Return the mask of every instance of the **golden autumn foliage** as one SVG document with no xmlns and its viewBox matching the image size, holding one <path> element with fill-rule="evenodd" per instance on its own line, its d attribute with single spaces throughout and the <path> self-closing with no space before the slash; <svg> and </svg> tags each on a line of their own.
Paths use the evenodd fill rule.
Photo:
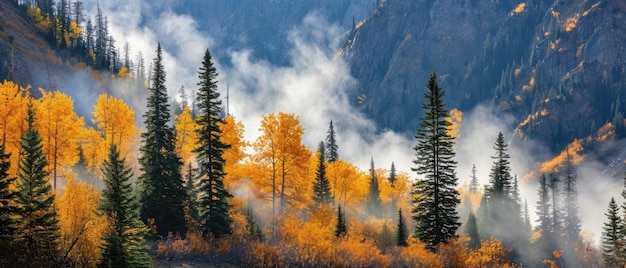
<svg viewBox="0 0 626 268">
<path fill-rule="evenodd" d="M 513 11 L 515 13 L 520 13 L 524 12 L 525 8 L 525 5 L 527 5 L 523 2 L 519 4 Z"/>
<path fill-rule="evenodd" d="M 63 193 L 58 202 L 59 223 L 61 234 L 61 243 L 62 253 L 72 260 L 78 267 L 95 267 L 99 260 L 101 254 L 102 248 L 101 249 L 103 235 L 108 227 L 108 222 L 105 216 L 97 214 L 100 197 L 99 192 L 91 185 L 84 182 L 76 182 L 72 175 L 68 173 L 68 181 Z"/>
<path fill-rule="evenodd" d="M 134 111 L 122 100 L 104 94 L 100 95 L 94 108 L 92 121 L 96 126 L 96 128 L 87 128 L 83 134 L 82 150 L 88 167 L 94 174 L 99 175 L 101 166 L 108 153 L 108 149 L 112 144 L 116 144 L 120 152 L 120 155 L 130 160 L 135 158 L 135 150 L 140 132 L 135 123 L 135 116 Z"/>
<path fill-rule="evenodd" d="M 197 137 L 196 130 L 198 129 L 198 125 L 192 117 L 189 107 L 185 107 L 180 115 L 175 115 L 174 125 L 176 132 L 176 140 L 175 142 L 176 150 L 183 163 L 185 168 L 187 167 L 187 163 L 190 163 L 193 159 L 194 154 L 193 151 L 197 141 Z"/>
<path fill-rule="evenodd" d="M 240 171 L 243 161 L 246 156 L 245 150 L 249 145 L 247 141 L 245 141 L 243 136 L 244 132 L 244 125 L 231 116 L 224 117 L 224 124 L 220 125 L 222 132 L 220 139 L 223 143 L 230 145 L 230 147 L 224 151 L 223 157 L 225 161 L 224 171 L 226 172 L 225 180 L 225 184 L 230 187 L 237 180 L 244 177 Z"/>
<path fill-rule="evenodd" d="M 335 197 L 335 200 L 343 205 L 354 205 L 360 202 L 362 202 L 367 195 L 368 191 L 369 181 L 363 172 L 359 171 L 357 167 L 352 164 L 341 159 L 339 159 L 327 165 L 326 174 Z"/>
<path fill-rule="evenodd" d="M 0 137 L 5 144 L 6 152 L 11 154 L 11 165 L 8 173 L 12 176 L 16 176 L 19 156 L 21 150 L 20 139 L 22 135 L 26 132 L 27 126 L 25 118 L 27 113 L 27 105 L 29 97 L 29 88 L 24 88 L 10 81 L 4 81 L 0 86 Z"/>
<path fill-rule="evenodd" d="M 271 188 L 273 207 L 277 206 L 285 207 L 289 201 L 292 206 L 299 207 L 303 206 L 307 199 L 309 183 L 307 177 L 309 161 L 312 154 L 309 149 L 302 144 L 302 137 L 304 133 L 304 128 L 300 125 L 298 116 L 280 112 L 277 114 L 272 113 L 263 117 L 259 131 L 261 131 L 261 136 L 253 143 L 253 147 L 257 153 L 256 158 L 260 168 L 265 170 L 271 176 L 263 178 L 262 184 L 269 184 Z"/>
<path fill-rule="evenodd" d="M 490 240 L 482 241 L 481 246 L 477 249 L 470 252 L 467 259 L 465 263 L 467 267 L 502 267 L 508 264 L 507 260 L 507 256 L 508 252 L 502 245 L 501 241 L 493 239 L 488 239 Z"/>
<path fill-rule="evenodd" d="M 451 124 L 448 129 L 448 133 L 451 137 L 458 138 L 460 137 L 461 125 L 463 116 L 463 112 L 457 109 L 454 109 L 450 110 L 450 116 L 445 118 L 445 120 L 451 123 Z"/>
<path fill-rule="evenodd" d="M 573 165 L 577 165 L 584 160 L 585 156 L 580 154 L 583 150 L 581 140 L 576 139 L 572 143 L 568 144 L 567 148 L 564 150 L 557 156 L 541 164 L 540 168 L 540 172 L 545 173 L 557 172 L 565 163 L 569 157 Z"/>
<path fill-rule="evenodd" d="M 41 91 L 42 96 L 38 101 L 34 102 L 35 106 L 36 116 L 35 126 L 42 138 L 43 144 L 43 150 L 46 156 L 48 164 L 47 171 L 52 175 L 53 181 L 53 186 L 56 188 L 58 169 L 71 166 L 77 163 L 79 159 L 79 148 L 80 136 L 84 126 L 84 119 L 78 116 L 74 111 L 73 100 L 67 95 L 57 91 L 51 92 Z"/>
</svg>

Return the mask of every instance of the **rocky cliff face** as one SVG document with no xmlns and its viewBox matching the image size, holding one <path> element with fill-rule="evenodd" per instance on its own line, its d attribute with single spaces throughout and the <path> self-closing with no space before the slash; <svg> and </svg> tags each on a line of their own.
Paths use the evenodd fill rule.
<svg viewBox="0 0 626 268">
<path fill-rule="evenodd" d="M 295 26 L 300 25 L 305 17 L 310 14 L 316 14 L 330 23 L 348 29 L 352 27 L 353 18 L 358 21 L 368 16 L 375 7 L 373 0 L 331 0 L 309 1 L 276 0 L 266 1 L 249 0 L 235 1 L 207 0 L 185 0 L 174 3 L 167 1 L 167 6 L 174 5 L 173 9 L 178 13 L 189 14 L 198 22 L 198 27 L 210 34 L 217 43 L 215 52 L 245 49 L 251 49 L 255 57 L 266 60 L 274 64 L 287 64 L 289 60 L 288 52 L 288 34 Z"/>
<path fill-rule="evenodd" d="M 430 72 L 436 71 L 447 94 L 448 107 L 467 111 L 480 104 L 486 104 L 501 112 L 513 114 L 519 122 L 517 132 L 521 138 L 531 137 L 543 140 L 556 149 L 575 138 L 583 138 L 609 122 L 613 122 L 618 130 L 623 129 L 622 98 L 626 96 L 623 71 L 626 60 L 623 47 L 626 41 L 625 0 L 609 1 L 590 0 L 545 2 L 536 0 L 532 1 L 424 0 L 390 0 L 383 2 L 363 24 L 354 30 L 345 47 L 343 56 L 350 64 L 353 74 L 360 82 L 360 87 L 352 93 L 354 103 L 378 122 L 380 126 L 412 134 L 418 128 L 424 84 Z"/>
</svg>

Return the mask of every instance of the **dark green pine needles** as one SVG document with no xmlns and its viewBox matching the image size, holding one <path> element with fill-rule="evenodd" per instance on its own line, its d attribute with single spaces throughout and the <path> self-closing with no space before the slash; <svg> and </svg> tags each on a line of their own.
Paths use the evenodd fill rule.
<svg viewBox="0 0 626 268">
<path fill-rule="evenodd" d="M 232 196 L 224 186 L 224 169 L 225 161 L 223 157 L 224 151 L 231 147 L 220 140 L 222 133 L 220 126 L 224 121 L 218 117 L 222 110 L 221 103 L 217 89 L 217 72 L 212 62 L 211 55 L 207 49 L 200 69 L 197 98 L 199 112 L 197 121 L 199 126 L 197 130 L 198 140 L 194 151 L 197 155 L 198 171 L 197 175 L 201 196 L 199 208 L 201 228 L 204 236 L 211 236 L 219 237 L 223 235 L 232 233 L 231 227 L 232 219 L 230 213 L 231 206 L 228 199 Z"/>
<path fill-rule="evenodd" d="M 436 73 L 432 72 L 427 85 L 427 90 L 424 95 L 426 100 L 423 105 L 425 114 L 416 135 L 418 144 L 414 148 L 417 158 L 412 162 L 418 166 L 412 170 L 423 177 L 415 182 L 413 186 L 414 197 L 412 214 L 416 224 L 414 235 L 427 245 L 429 249 L 434 250 L 437 245 L 457 236 L 456 231 L 460 225 L 459 218 L 456 211 L 456 207 L 460 203 L 458 190 L 456 190 L 457 182 L 455 171 L 456 163 L 453 158 L 455 154 L 453 150 L 454 138 L 449 135 L 448 130 L 451 123 L 445 120 L 449 115 L 443 102 L 444 92 L 438 85 Z"/>
<path fill-rule="evenodd" d="M 104 241 L 103 252 L 98 267 L 150 267 L 150 259 L 147 253 L 147 248 L 144 244 L 143 237 L 147 234 L 147 229 L 139 217 L 139 204 L 136 198 L 132 192 L 133 187 L 130 182 L 132 175 L 132 170 L 125 165 L 125 159 L 121 158 L 115 145 L 111 145 L 108 158 L 103 164 L 102 170 L 104 175 L 103 179 L 105 187 L 102 192 L 102 199 L 99 210 L 111 220 L 111 227 L 104 236 Z"/>
</svg>

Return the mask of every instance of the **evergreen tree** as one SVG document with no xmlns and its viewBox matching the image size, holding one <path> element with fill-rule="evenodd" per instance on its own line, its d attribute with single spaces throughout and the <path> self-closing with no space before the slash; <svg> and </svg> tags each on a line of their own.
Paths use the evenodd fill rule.
<svg viewBox="0 0 626 268">
<path fill-rule="evenodd" d="M 476 168 L 475 163 L 472 168 L 471 173 L 469 189 L 470 193 L 475 193 L 478 191 L 479 185 L 478 180 L 476 174 Z"/>
<path fill-rule="evenodd" d="M 507 145 L 504 140 L 503 134 L 499 132 L 494 146 L 495 154 L 492 158 L 494 160 L 490 174 L 490 183 L 486 188 L 485 193 L 487 205 L 489 210 L 487 223 L 511 227 L 509 228 L 490 228 L 490 225 L 481 225 L 479 229 L 484 229 L 485 237 L 495 237 L 501 240 L 504 246 L 513 249 L 511 255 L 515 261 L 518 256 L 518 251 L 522 250 L 521 245 L 526 238 L 522 231 L 523 229 L 523 222 L 521 209 L 519 189 L 511 174 L 510 163 Z"/>
<path fill-rule="evenodd" d="M 537 202 L 536 209 L 538 226 L 536 226 L 536 230 L 540 233 L 540 237 L 536 239 L 534 244 L 535 256 L 537 256 L 537 260 L 540 261 L 549 257 L 550 257 L 552 251 L 556 249 L 553 244 L 554 242 L 552 230 L 553 219 L 552 218 L 549 189 L 549 188 L 545 174 L 540 177 L 539 183 L 538 196 L 539 198 Z"/>
<path fill-rule="evenodd" d="M 11 249 L 17 234 L 16 233 L 18 226 L 17 218 L 18 216 L 18 208 L 15 200 L 17 192 L 12 189 L 12 185 L 17 178 L 9 176 L 8 171 L 10 167 L 10 154 L 5 154 L 5 148 L 4 143 L 0 145 L 0 267 L 8 266 L 12 262 L 11 257 L 15 254 Z"/>
<path fill-rule="evenodd" d="M 108 158 L 103 164 L 102 170 L 105 187 L 102 192 L 102 200 L 99 209 L 99 211 L 108 217 L 111 222 L 111 227 L 104 236 L 104 242 L 102 255 L 98 267 L 150 267 L 150 258 L 147 253 L 147 248 L 144 244 L 143 237 L 147 233 L 147 229 L 141 221 L 139 217 L 139 205 L 135 196 L 132 192 L 132 186 L 130 182 L 132 175 L 132 170 L 125 163 L 125 159 L 120 156 L 115 144 L 110 147 Z"/>
<path fill-rule="evenodd" d="M 262 241 L 266 240 L 262 232 L 262 230 L 258 223 L 256 222 L 253 211 L 252 207 L 249 203 L 246 205 L 245 214 L 246 220 L 249 233 L 252 238 L 262 242 Z"/>
<path fill-rule="evenodd" d="M 476 218 L 473 212 L 470 211 L 470 213 L 467 220 L 465 228 L 465 231 L 469 238 L 470 238 L 469 245 L 470 248 L 476 248 L 480 247 L 481 242 L 480 239 L 478 232 L 478 227 Z"/>
<path fill-rule="evenodd" d="M 395 183 L 397 179 L 396 176 L 396 170 L 394 162 L 392 162 L 390 170 L 390 174 L 388 180 L 392 188 L 396 187 L 395 186 Z"/>
<path fill-rule="evenodd" d="M 218 117 L 222 109 L 217 88 L 217 73 L 211 58 L 210 52 L 206 50 L 199 74 L 200 81 L 198 85 L 197 99 L 199 112 L 197 119 L 199 127 L 197 131 L 198 139 L 194 152 L 197 153 L 198 173 L 201 195 L 200 206 L 200 220 L 204 237 L 211 235 L 217 237 L 232 233 L 231 226 L 232 219 L 230 213 L 231 206 L 228 199 L 232 196 L 224 186 L 224 166 L 225 162 L 223 156 L 224 150 L 231 146 L 223 143 L 220 139 L 222 132 L 220 125 L 224 121 Z"/>
<path fill-rule="evenodd" d="M 26 132 L 21 138 L 20 143 L 22 148 L 17 175 L 19 179 L 17 186 L 18 191 L 16 199 L 20 215 L 17 232 L 19 235 L 20 255 L 25 257 L 30 266 L 35 267 L 50 267 L 59 264 L 59 243 L 60 233 L 58 223 L 57 209 L 54 202 L 55 196 L 46 171 L 47 162 L 43 149 L 42 138 L 34 127 L 35 118 L 32 105 L 29 101 L 27 121 L 28 127 Z"/>
<path fill-rule="evenodd" d="M 551 205 L 552 203 L 552 233 L 556 236 L 561 234 L 561 216 L 559 204 L 560 204 L 560 200 L 558 199 L 559 193 L 558 185 L 560 181 L 558 174 L 554 173 L 550 173 L 550 187 L 552 200 Z"/>
<path fill-rule="evenodd" d="M 624 265 L 624 227 L 622 218 L 619 215 L 619 209 L 613 197 L 611 198 L 606 215 L 609 221 L 604 223 L 602 237 L 602 244 L 603 256 L 606 267 L 620 267 Z"/>
<path fill-rule="evenodd" d="M 578 239 L 581 229 L 581 220 L 578 214 L 578 194 L 576 186 L 577 176 L 572 161 L 571 157 L 568 152 L 566 158 L 563 182 L 564 184 L 564 195 L 563 199 L 564 207 L 563 223 L 565 237 L 569 245 L 574 245 Z M 622 196 L 626 199 L 626 192 L 622 192 Z M 626 202 L 623 206 L 626 210 Z M 626 185 L 626 174 L 625 176 L 625 187 Z"/>
<path fill-rule="evenodd" d="M 198 195 L 194 178 L 194 170 L 190 162 L 188 165 L 185 184 L 185 188 L 188 199 L 187 204 L 189 216 L 192 219 L 188 219 L 188 221 L 192 220 L 196 223 L 200 222 L 199 221 L 198 208 Z M 191 228 L 192 224 L 189 224 L 190 229 Z M 194 226 L 197 227 L 199 226 Z"/>
<path fill-rule="evenodd" d="M 395 165 L 393 161 L 391 164 L 390 173 L 388 178 L 391 188 L 395 188 L 395 184 L 397 180 L 397 175 Z M 391 195 L 391 207 L 390 211 L 392 212 L 397 210 L 397 203 L 398 201 L 396 196 L 395 195 Z"/>
<path fill-rule="evenodd" d="M 530 213 L 527 200 L 525 198 L 524 203 L 524 231 L 525 237 L 529 237 L 530 236 L 532 227 L 530 217 Z"/>
<path fill-rule="evenodd" d="M 329 181 L 326 176 L 325 153 L 325 147 L 323 142 L 320 142 L 318 149 L 319 157 L 318 165 L 316 171 L 316 177 L 313 183 L 313 190 L 314 194 L 312 198 L 314 202 L 314 207 L 317 208 L 323 206 L 327 206 L 333 203 L 334 198 L 332 194 Z"/>
<path fill-rule="evenodd" d="M 329 128 L 327 133 L 326 142 L 327 148 L 326 146 L 326 151 L 325 153 L 327 154 L 326 158 L 329 163 L 331 163 L 339 159 L 338 154 L 338 145 L 336 144 L 336 140 L 334 127 L 332 121 L 330 121 Z"/>
<path fill-rule="evenodd" d="M 335 237 L 339 238 L 347 233 L 347 228 L 344 214 L 343 214 L 341 209 L 341 205 L 339 204 L 338 206 L 337 219 L 335 231 L 334 233 Z"/>
<path fill-rule="evenodd" d="M 379 183 L 376 175 L 374 163 L 373 158 L 371 160 L 370 178 L 369 191 L 367 201 L 367 206 L 368 212 L 372 215 L 379 217 L 381 212 L 381 201 L 380 196 Z"/>
<path fill-rule="evenodd" d="M 147 110 L 144 116 L 145 132 L 141 134 L 142 140 L 140 161 L 142 173 L 140 177 L 141 187 L 141 218 L 146 222 L 153 220 L 159 235 L 166 236 L 170 233 L 179 234 L 184 234 L 187 230 L 184 212 L 184 205 L 187 198 L 183 183 L 181 172 L 182 163 L 175 151 L 175 136 L 173 127 L 168 126 L 170 116 L 167 92 L 165 85 L 165 74 L 162 62 L 162 51 L 159 43 L 157 50 L 157 54 L 153 64 L 152 83 L 149 89 L 150 94 L 147 100 Z"/>
<path fill-rule="evenodd" d="M 407 239 L 408 235 L 406 226 L 403 217 L 402 211 L 400 208 L 398 211 L 398 221 L 396 235 L 396 246 L 408 247 Z"/>
<path fill-rule="evenodd" d="M 454 138 L 449 135 L 448 129 L 451 123 L 445 120 L 450 116 L 444 105 L 443 99 L 445 92 L 439 87 L 436 74 L 433 72 L 430 76 L 425 94 L 426 102 L 422 105 L 425 112 L 416 135 L 418 143 L 414 148 L 416 152 L 416 159 L 412 162 L 418 166 L 412 170 L 425 177 L 416 181 L 413 186 L 414 197 L 412 214 L 416 224 L 414 235 L 426 244 L 429 249 L 434 250 L 439 243 L 446 243 L 449 239 L 457 237 L 456 232 L 460 224 L 456 209 L 460 202 L 458 193 L 456 189 L 457 183 L 455 172 L 456 163 L 453 159 L 455 155 L 453 150 Z"/>
</svg>

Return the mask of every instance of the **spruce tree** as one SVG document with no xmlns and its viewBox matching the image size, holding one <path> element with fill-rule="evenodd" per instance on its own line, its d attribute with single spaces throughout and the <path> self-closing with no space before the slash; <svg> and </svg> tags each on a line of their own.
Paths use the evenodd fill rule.
<svg viewBox="0 0 626 268">
<path fill-rule="evenodd" d="M 4 143 L 0 145 L 0 267 L 8 266 L 12 261 L 12 257 L 15 253 L 11 249 L 16 238 L 18 225 L 17 219 L 18 215 L 18 209 L 15 198 L 17 193 L 11 186 L 17 178 L 8 175 L 8 171 L 10 167 L 10 154 L 5 154 L 5 148 Z"/>
<path fill-rule="evenodd" d="M 338 154 L 338 145 L 336 144 L 336 140 L 334 127 L 332 121 L 330 121 L 329 128 L 327 133 L 326 142 L 326 149 L 325 153 L 327 154 L 326 158 L 329 163 L 331 163 L 339 159 Z"/>
<path fill-rule="evenodd" d="M 623 221 L 619 213 L 619 208 L 613 197 L 611 198 L 606 215 L 609 221 L 604 223 L 602 237 L 602 247 L 604 262 L 607 267 L 622 267 L 624 264 L 624 226 Z"/>
<path fill-rule="evenodd" d="M 379 217 L 381 213 L 381 202 L 380 195 L 379 184 L 375 170 L 374 162 L 372 157 L 371 162 L 370 176 L 369 191 L 367 201 L 367 206 L 368 212 L 372 215 Z"/>
<path fill-rule="evenodd" d="M 550 199 L 549 186 L 545 174 L 540 177 L 539 183 L 538 196 L 539 198 L 536 204 L 537 223 L 536 230 L 540 233 L 540 237 L 534 241 L 535 255 L 539 261 L 550 257 L 552 251 L 556 249 L 554 246 L 553 224 Z"/>
<path fill-rule="evenodd" d="M 26 132 L 21 138 L 20 143 L 22 148 L 17 175 L 19 179 L 17 185 L 18 192 L 16 199 L 20 215 L 17 232 L 20 245 L 19 251 L 21 256 L 25 257 L 27 262 L 31 267 L 50 267 L 60 264 L 59 247 L 60 234 L 58 220 L 57 209 L 54 202 L 55 196 L 46 171 L 47 161 L 43 149 L 42 138 L 34 127 L 35 117 L 31 102 L 29 102 L 27 120 L 28 128 Z"/>
<path fill-rule="evenodd" d="M 578 213 L 578 194 L 576 186 L 577 177 L 575 169 L 572 162 L 571 156 L 567 153 L 563 180 L 564 188 L 563 207 L 564 211 L 563 220 L 565 238 L 569 245 L 574 245 L 578 239 L 581 229 L 581 220 Z M 626 199 L 626 190 L 621 194 Z M 621 206 L 626 210 L 626 202 Z M 625 173 L 624 182 L 626 188 L 626 175 Z"/>
<path fill-rule="evenodd" d="M 344 235 L 346 235 L 347 231 L 347 227 L 345 217 L 341 209 L 341 205 L 339 203 L 337 213 L 337 221 L 336 223 L 334 235 L 338 238 Z"/>
<path fill-rule="evenodd" d="M 209 50 L 207 49 L 201 66 L 199 70 L 199 79 L 197 97 L 198 109 L 197 122 L 199 126 L 197 130 L 198 139 L 194 152 L 197 153 L 198 171 L 197 175 L 201 196 L 199 209 L 201 226 L 204 236 L 211 235 L 217 237 L 232 233 L 231 227 L 232 219 L 230 213 L 231 206 L 228 199 L 232 196 L 224 186 L 224 167 L 225 161 L 223 157 L 224 150 L 231 146 L 223 143 L 220 139 L 222 132 L 220 125 L 224 121 L 218 117 L 222 110 L 216 79 L 218 74 L 213 64 Z"/>
<path fill-rule="evenodd" d="M 477 172 L 475 164 L 474 164 L 471 171 L 469 190 L 470 193 L 475 193 L 478 191 L 479 187 L 478 178 L 477 180 L 476 172 Z"/>
<path fill-rule="evenodd" d="M 325 147 L 323 142 L 320 142 L 318 149 L 319 158 L 318 165 L 316 171 L 316 177 L 313 183 L 313 192 L 314 194 L 312 198 L 314 202 L 314 207 L 316 208 L 324 206 L 328 206 L 333 203 L 334 199 L 333 195 L 332 195 L 329 181 L 326 176 L 325 151 Z"/>
<path fill-rule="evenodd" d="M 408 247 L 407 239 L 408 235 L 406 226 L 404 221 L 402 212 L 401 207 L 398 211 L 398 221 L 396 233 L 396 246 Z"/>
<path fill-rule="evenodd" d="M 476 248 L 480 247 L 481 243 L 478 231 L 478 227 L 476 218 L 473 212 L 471 211 L 470 211 L 465 227 L 465 231 L 469 238 L 470 238 L 469 245 L 470 248 Z"/>
<path fill-rule="evenodd" d="M 108 158 L 103 164 L 102 170 L 105 187 L 102 192 L 102 200 L 99 209 L 100 212 L 108 217 L 111 222 L 111 227 L 104 236 L 104 240 L 103 251 L 98 266 L 101 267 L 150 267 L 150 258 L 147 253 L 147 248 L 144 244 L 143 237 L 147 232 L 147 228 L 141 221 L 139 217 L 139 204 L 135 196 L 132 192 L 132 186 L 130 181 L 132 177 L 132 170 L 125 163 L 125 159 L 120 156 L 115 144 L 110 147 Z"/>
<path fill-rule="evenodd" d="M 481 206 L 486 205 L 489 210 L 487 214 L 490 218 L 482 221 L 505 226 L 509 226 L 511 228 L 493 228 L 489 225 L 480 225 L 485 237 L 495 237 L 501 240 L 504 246 L 512 249 L 511 255 L 515 261 L 517 261 L 518 253 L 521 249 L 523 242 L 527 239 L 523 232 L 523 224 L 520 196 L 517 180 L 512 177 L 510 166 L 510 157 L 508 153 L 508 146 L 505 142 L 503 133 L 499 132 L 494 145 L 495 155 L 491 157 L 494 161 L 490 173 L 490 184 L 485 188 L 486 203 L 481 204 Z"/>
<path fill-rule="evenodd" d="M 157 50 L 157 55 L 153 62 L 152 81 L 147 102 L 147 110 L 144 116 L 145 132 L 141 133 L 142 140 L 140 162 L 142 174 L 139 179 L 141 183 L 141 218 L 146 222 L 153 220 L 159 235 L 166 236 L 170 233 L 185 235 L 187 229 L 184 212 L 185 202 L 187 198 L 183 183 L 181 172 L 182 163 L 175 151 L 175 136 L 173 128 L 168 125 L 170 115 L 167 92 L 165 85 L 165 74 L 162 62 L 162 51 L 159 43 Z"/>
<path fill-rule="evenodd" d="M 397 175 L 395 165 L 393 161 L 391 164 L 390 173 L 388 179 L 389 182 L 392 189 L 395 188 L 395 184 L 397 180 Z M 397 209 L 397 203 L 398 201 L 396 196 L 395 195 L 391 195 L 392 200 L 391 201 L 391 212 L 396 211 Z"/>
<path fill-rule="evenodd" d="M 190 162 L 188 165 L 185 184 L 185 188 L 188 200 L 187 199 L 188 218 L 189 216 L 188 222 L 189 227 L 191 230 L 192 225 L 199 223 L 198 205 L 197 203 L 198 195 L 194 178 L 194 170 Z M 189 221 L 193 221 L 195 223 L 191 224 Z M 193 227 L 199 227 L 195 226 Z"/>
<path fill-rule="evenodd" d="M 439 243 L 446 243 L 449 239 L 457 237 L 456 232 L 460 224 L 456 209 L 460 202 L 458 193 L 456 189 L 457 183 L 455 172 L 456 163 L 453 159 L 455 155 L 453 150 L 454 138 L 449 135 L 448 129 L 451 123 L 445 120 L 450 116 L 444 105 L 443 99 L 445 92 L 439 87 L 436 75 L 433 71 L 427 84 L 427 90 L 424 95 L 426 100 L 423 105 L 425 115 L 421 119 L 420 127 L 417 131 L 416 137 L 418 144 L 413 148 L 416 152 L 416 159 L 412 162 L 418 166 L 412 170 L 425 177 L 413 183 L 413 218 L 416 223 L 414 235 L 427 245 L 430 250 L 434 250 Z"/>
</svg>

